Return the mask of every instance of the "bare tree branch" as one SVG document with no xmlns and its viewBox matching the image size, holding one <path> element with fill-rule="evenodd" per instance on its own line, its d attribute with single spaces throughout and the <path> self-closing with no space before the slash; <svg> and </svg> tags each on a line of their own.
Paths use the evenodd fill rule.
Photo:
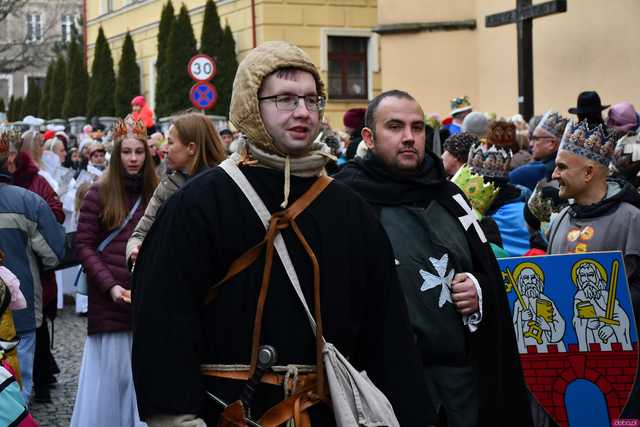
<svg viewBox="0 0 640 427">
<path fill-rule="evenodd" d="M 43 66 L 51 61 L 55 57 L 54 46 L 61 41 L 60 30 L 60 20 L 64 5 L 62 0 L 50 0 L 46 2 L 23 0 L 0 0 L 0 25 L 4 25 L 14 29 L 14 31 L 8 31 L 9 35 L 7 40 L 0 41 L 0 73 L 11 73 L 32 66 Z M 41 13 L 40 24 L 40 32 L 41 36 L 39 41 L 32 41 L 27 39 L 26 24 L 27 13 L 37 12 Z"/>
</svg>

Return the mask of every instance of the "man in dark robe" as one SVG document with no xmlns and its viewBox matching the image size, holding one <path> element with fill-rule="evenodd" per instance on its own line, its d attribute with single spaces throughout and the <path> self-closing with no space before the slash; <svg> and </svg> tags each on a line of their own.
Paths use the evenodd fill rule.
<svg viewBox="0 0 640 427">
<path fill-rule="evenodd" d="M 449 426 L 526 426 L 531 424 L 525 388 L 504 286 L 496 260 L 471 208 L 461 190 L 446 179 L 441 161 L 432 153 L 425 153 L 425 136 L 422 109 L 412 96 L 403 91 L 389 91 L 378 96 L 369 103 L 363 137 L 369 148 L 369 154 L 348 164 L 335 178 L 357 191 L 375 208 L 392 244 L 396 260 L 396 267 L 408 306 L 412 325 L 422 357 L 425 377 L 428 383 L 433 404 Z"/>
<path fill-rule="evenodd" d="M 201 365 L 249 365 L 254 324 L 265 260 L 264 255 L 220 288 L 212 304 L 205 304 L 208 289 L 223 278 L 233 261 L 265 238 L 265 229 L 248 200 L 223 168 L 214 168 L 194 178 L 167 202 L 142 245 L 134 274 L 133 373 L 141 418 L 151 425 L 190 425 L 216 425 L 221 408 L 207 398 L 205 390 L 228 403 L 238 400 L 247 381 L 201 375 Z M 411 331 L 406 308 L 394 270 L 391 246 L 372 209 L 343 184 L 333 181 L 295 221 L 317 257 L 320 267 L 320 298 L 324 337 L 343 353 L 358 370 L 364 370 L 389 399 L 402 426 L 425 426 L 431 423 L 427 390 Z M 250 52 L 237 69 L 229 118 L 246 137 L 241 155 L 233 159 L 271 213 L 295 202 L 314 183 L 326 164 L 326 145 L 313 142 L 318 134 L 324 98 L 324 86 L 317 70 L 303 50 L 284 42 L 268 42 Z M 277 365 L 316 365 L 316 343 L 308 319 L 281 262 L 275 254 L 264 310 L 260 343 L 273 346 L 278 354 Z M 308 305 L 314 308 L 313 263 L 290 227 L 281 231 Z M 283 399 L 282 387 L 262 383 L 257 386 L 251 412 L 255 419 Z M 335 424 L 328 404 L 322 403 L 310 408 L 312 425 L 330 426 Z"/>
</svg>

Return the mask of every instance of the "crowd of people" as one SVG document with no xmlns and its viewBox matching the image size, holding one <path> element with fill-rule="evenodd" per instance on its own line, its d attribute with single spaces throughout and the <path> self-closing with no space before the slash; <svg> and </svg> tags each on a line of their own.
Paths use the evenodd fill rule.
<svg viewBox="0 0 640 427">
<path fill-rule="evenodd" d="M 325 89 L 318 70 L 301 48 L 282 42 L 268 42 L 249 52 L 237 70 L 230 110 L 230 128 L 217 129 L 203 113 L 176 114 L 166 135 L 157 129 L 143 96 L 132 99 L 132 113 L 108 129 L 93 123 L 76 136 L 57 129 L 0 132 L 0 375 L 21 386 L 0 390 L 0 401 L 13 409 L 0 415 L 1 421 L 36 425 L 28 415 L 29 402 L 47 402 L 59 368 L 51 352 L 51 328 L 65 293 L 75 295 L 76 313 L 87 316 L 88 326 L 71 426 L 241 426 L 254 421 L 261 425 L 343 425 L 350 416 L 380 425 L 451 426 L 554 425 L 526 390 L 502 277 L 497 261 L 500 257 L 622 250 L 635 313 L 640 313 L 640 116 L 629 102 L 603 106 L 597 92 L 583 92 L 569 111 L 549 110 L 526 121 L 519 115 L 507 118 L 473 110 L 468 96 L 452 99 L 449 116 L 426 115 L 415 97 L 401 90 L 384 91 L 363 108 L 347 110 L 341 127 L 323 120 Z M 358 405 L 337 397 L 339 384 L 350 391 L 365 370 L 367 388 L 357 399 L 377 399 L 374 404 Z M 622 415 L 638 419 L 637 386 Z M 356 379 L 345 385 L 334 371 L 355 368 Z"/>
</svg>

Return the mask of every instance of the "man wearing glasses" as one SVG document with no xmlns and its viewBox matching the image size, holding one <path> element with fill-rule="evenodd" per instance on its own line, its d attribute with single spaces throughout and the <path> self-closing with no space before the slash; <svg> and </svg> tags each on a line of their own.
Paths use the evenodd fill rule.
<svg viewBox="0 0 640 427">
<path fill-rule="evenodd" d="M 254 206 L 231 177 L 230 167 L 246 179 L 271 214 L 293 205 L 323 175 L 330 148 L 317 141 L 324 105 L 324 87 L 318 71 L 304 51 L 286 42 L 268 42 L 251 51 L 240 64 L 234 82 L 229 118 L 245 137 L 238 152 L 227 163 L 196 176 L 167 202 L 142 246 L 134 274 L 133 373 L 141 418 L 150 426 L 169 425 L 185 426 L 224 425 L 221 402 L 214 402 L 206 392 L 229 404 L 244 398 L 243 406 L 255 421 L 283 400 L 283 389 L 291 393 L 316 371 L 316 341 L 303 307 L 278 254 L 274 254 L 270 274 L 263 254 L 218 288 L 212 302 L 204 304 L 210 287 L 223 279 L 234 261 L 265 238 L 265 227 L 256 214 Z M 402 426 L 425 426 L 432 422 L 426 388 L 408 319 L 406 306 L 394 273 L 394 259 L 389 242 L 371 207 L 341 183 L 331 182 L 295 220 L 296 230 L 292 226 L 279 228 L 308 305 L 313 313 L 318 294 L 320 310 L 324 338 L 335 345 L 358 370 L 365 370 L 370 379 L 388 397 Z M 257 340 L 259 346 L 271 345 L 277 353 L 277 366 L 257 386 L 255 394 L 246 391 L 254 347 L 252 340 Z M 309 415 L 312 425 L 335 426 L 330 404 L 326 399 L 306 410 L 292 401 L 287 410 L 295 407 Z M 314 282 L 314 263 L 307 248 L 311 247 L 320 270 L 319 291 Z M 263 287 L 263 272 L 269 279 L 268 289 Z M 299 229 L 308 245 L 296 236 Z M 288 421 L 291 412 L 277 424 Z"/>
<path fill-rule="evenodd" d="M 543 179 L 549 181 L 555 168 L 555 160 L 563 133 L 568 122 L 568 119 L 563 117 L 557 112 L 549 110 L 545 113 L 533 132 L 529 144 L 534 161 L 519 167 L 512 171 L 509 175 L 509 180 L 515 184 L 521 184 L 533 190 L 537 182 Z"/>
</svg>

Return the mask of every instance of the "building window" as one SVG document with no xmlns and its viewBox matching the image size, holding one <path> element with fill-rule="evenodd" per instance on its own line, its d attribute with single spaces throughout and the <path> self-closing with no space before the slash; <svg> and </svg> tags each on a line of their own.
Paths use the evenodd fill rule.
<svg viewBox="0 0 640 427">
<path fill-rule="evenodd" d="M 107 14 L 112 12 L 113 10 L 113 0 L 100 0 L 100 8 L 101 14 Z"/>
<path fill-rule="evenodd" d="M 74 21 L 74 17 L 71 15 L 63 15 L 61 21 L 61 28 L 62 40 L 65 44 L 71 42 L 73 33 Z"/>
<path fill-rule="evenodd" d="M 41 42 L 43 37 L 42 30 L 42 19 L 40 14 L 32 14 L 28 13 L 26 16 L 27 35 L 26 38 L 27 42 Z"/>
<path fill-rule="evenodd" d="M 335 99 L 368 99 L 368 92 L 367 47 L 369 39 L 365 37 L 356 37 L 328 36 L 328 65 L 329 97 Z"/>
<path fill-rule="evenodd" d="M 13 94 L 13 80 L 12 76 L 8 75 L 0 75 L 0 96 L 4 101 L 5 106 L 7 109 L 10 98 Z"/>
</svg>

